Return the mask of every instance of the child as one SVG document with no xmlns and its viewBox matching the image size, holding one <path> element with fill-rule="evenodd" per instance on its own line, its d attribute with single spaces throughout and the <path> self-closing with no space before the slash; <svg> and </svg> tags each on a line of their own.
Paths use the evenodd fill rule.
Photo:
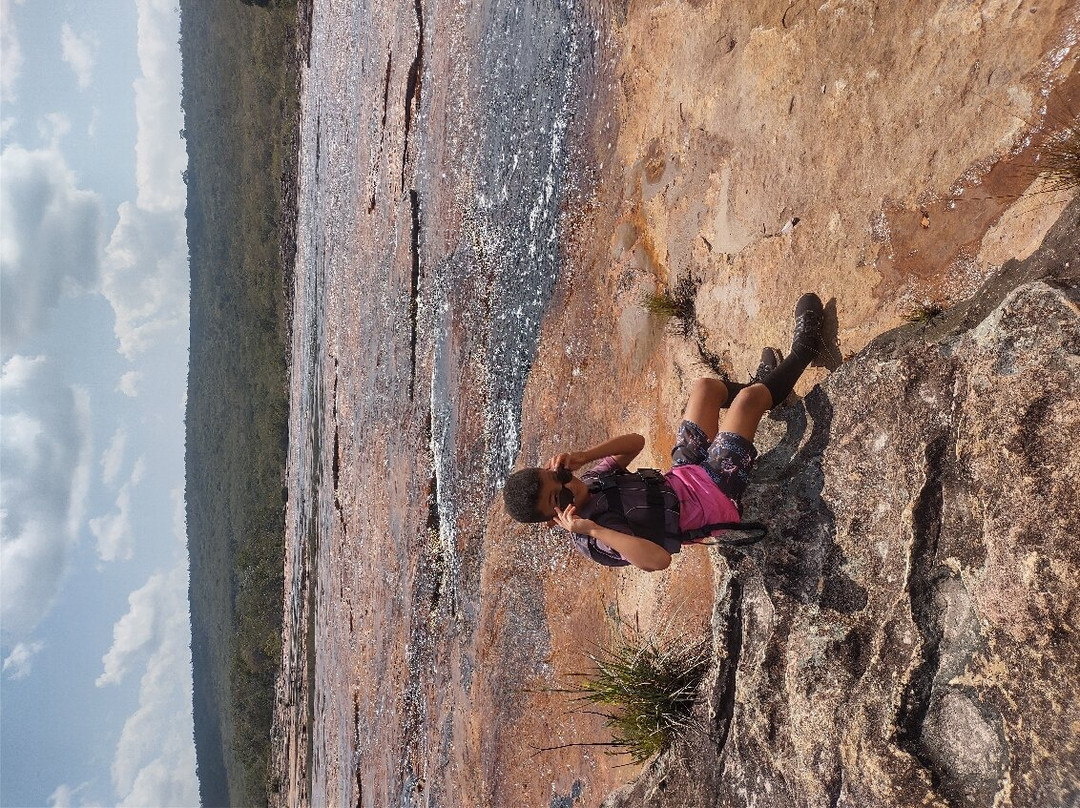
<svg viewBox="0 0 1080 808">
<path fill-rule="evenodd" d="M 666 569 L 682 544 L 699 540 L 718 524 L 739 522 L 739 503 L 757 452 L 752 442 L 763 414 L 787 398 L 801 374 L 823 349 L 823 305 L 816 294 L 804 294 L 796 304 L 793 344 L 789 356 L 781 362 L 772 348 L 765 348 L 757 375 L 748 386 L 712 378 L 700 378 L 694 382 L 672 454 L 672 469 L 662 476 L 648 469 L 633 474 L 626 470 L 646 443 L 640 434 L 625 434 L 582 451 L 556 454 L 544 468 L 527 468 L 510 475 L 503 492 L 506 512 L 517 521 L 556 524 L 570 532 L 577 551 L 606 566 L 632 565 L 647 572 Z M 579 478 L 570 473 L 595 460 L 601 461 Z M 727 409 L 721 424 L 719 410 Z"/>
</svg>

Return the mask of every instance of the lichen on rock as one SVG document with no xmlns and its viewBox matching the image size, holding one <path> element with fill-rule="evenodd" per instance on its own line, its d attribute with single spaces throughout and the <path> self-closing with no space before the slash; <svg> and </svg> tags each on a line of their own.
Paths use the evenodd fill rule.
<svg viewBox="0 0 1080 808">
<path fill-rule="evenodd" d="M 883 335 L 839 368 L 803 400 L 764 423 L 759 438 L 762 454 L 746 507 L 748 517 L 769 521 L 772 536 L 744 556 L 715 550 L 717 597 L 713 623 L 717 659 L 699 710 L 706 731 L 684 739 L 651 763 L 636 781 L 607 797 L 605 806 L 1029 806 L 1076 805 L 1080 799 L 1080 736 L 1075 707 L 1080 697 L 1080 507 L 1080 259 L 1077 254 L 1080 201 L 1074 200 L 1037 251 L 1023 262 L 1009 262 L 971 299 L 930 324 L 909 325 Z"/>
</svg>

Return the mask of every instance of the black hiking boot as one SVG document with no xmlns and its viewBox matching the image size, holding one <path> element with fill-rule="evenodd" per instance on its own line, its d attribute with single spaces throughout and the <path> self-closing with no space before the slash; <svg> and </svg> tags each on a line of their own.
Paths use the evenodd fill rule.
<svg viewBox="0 0 1080 808">
<path fill-rule="evenodd" d="M 750 384 L 759 383 L 767 376 L 774 371 L 783 359 L 781 352 L 777 349 L 770 347 L 766 347 L 762 350 L 759 367 L 751 377 Z"/>
<path fill-rule="evenodd" d="M 796 382 L 812 361 L 820 356 L 824 350 L 823 328 L 824 310 L 820 299 L 816 294 L 806 293 L 798 300 L 795 310 L 795 325 L 791 352 L 769 373 L 761 379 L 761 383 L 768 389 L 772 397 L 773 406 L 777 406 L 784 402 L 791 393 Z"/>
<path fill-rule="evenodd" d="M 809 363 L 821 355 L 824 348 L 823 330 L 824 318 L 824 307 L 819 297 L 813 293 L 806 293 L 799 298 L 795 310 L 795 322 L 791 354 Z"/>
</svg>

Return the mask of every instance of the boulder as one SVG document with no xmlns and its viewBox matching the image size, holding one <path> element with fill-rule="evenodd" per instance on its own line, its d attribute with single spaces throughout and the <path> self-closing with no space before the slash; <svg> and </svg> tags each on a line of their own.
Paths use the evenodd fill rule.
<svg viewBox="0 0 1080 808">
<path fill-rule="evenodd" d="M 647 766 L 637 780 L 607 797 L 604 806 L 1071 806 L 1080 804 L 1080 671 L 1080 281 L 1080 200 L 1074 200 L 1033 256 L 1008 263 L 971 299 L 936 318 L 884 334 L 842 365 L 798 404 L 783 409 L 764 423 L 758 440 L 762 453 L 746 504 L 747 517 L 770 522 L 770 538 L 743 554 L 720 546 L 713 549 L 717 595 L 712 621 L 717 663 L 705 683 L 697 729 Z"/>
</svg>

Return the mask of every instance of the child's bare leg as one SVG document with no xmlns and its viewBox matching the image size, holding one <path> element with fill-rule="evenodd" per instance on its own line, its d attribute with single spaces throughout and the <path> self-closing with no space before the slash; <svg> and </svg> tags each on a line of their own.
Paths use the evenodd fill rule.
<svg viewBox="0 0 1080 808">
<path fill-rule="evenodd" d="M 720 409 L 729 405 L 730 394 L 728 386 L 721 379 L 704 377 L 696 379 L 692 386 L 688 401 L 682 419 L 691 421 L 701 428 L 710 442 L 715 437 L 718 431 Z"/>
<path fill-rule="evenodd" d="M 752 441 L 764 412 L 785 400 L 799 377 L 823 347 L 822 335 L 823 305 L 816 294 L 806 293 L 796 303 L 796 320 L 791 351 L 788 357 L 781 362 L 759 382 L 747 386 L 735 383 L 727 384 L 720 379 L 700 378 L 694 382 L 683 418 L 697 424 L 711 443 L 719 431 L 732 432 Z M 719 423 L 720 410 L 727 407 L 723 422 Z"/>
<path fill-rule="evenodd" d="M 720 431 L 736 433 L 753 443 L 757 428 L 763 416 L 773 405 L 772 395 L 766 386 L 758 382 L 739 391 L 729 406 L 720 425 Z M 716 435 L 706 433 L 711 441 Z"/>
</svg>

